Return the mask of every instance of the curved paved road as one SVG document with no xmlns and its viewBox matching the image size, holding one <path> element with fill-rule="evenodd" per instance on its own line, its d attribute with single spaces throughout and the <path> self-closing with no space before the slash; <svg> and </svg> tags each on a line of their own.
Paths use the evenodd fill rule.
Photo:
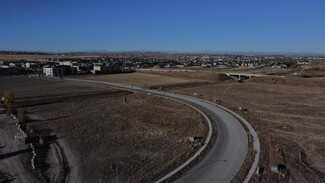
<svg viewBox="0 0 325 183">
<path fill-rule="evenodd" d="M 246 156 L 248 148 L 248 142 L 247 135 L 245 131 L 238 121 L 233 116 L 221 109 L 213 105 L 197 99 L 191 97 L 172 94 L 158 91 L 150 91 L 153 93 L 160 95 L 167 96 L 167 97 L 184 101 L 198 108 L 208 114 L 211 120 L 216 123 L 218 131 L 216 142 L 208 153 L 203 159 L 175 182 L 179 183 L 200 182 L 230 182 L 240 168 Z"/>
<path fill-rule="evenodd" d="M 246 132 L 237 120 L 231 115 L 225 111 L 211 104 L 195 98 L 156 90 L 147 90 L 140 88 L 113 83 L 97 81 L 74 79 L 67 79 L 67 80 L 93 83 L 111 85 L 109 86 L 136 91 L 143 91 L 185 102 L 198 108 L 202 111 L 208 113 L 210 118 L 216 123 L 218 131 L 216 142 L 206 156 L 197 164 L 181 177 L 174 182 L 178 183 L 201 182 L 230 182 L 240 168 L 246 156 L 248 148 L 248 141 Z"/>
</svg>

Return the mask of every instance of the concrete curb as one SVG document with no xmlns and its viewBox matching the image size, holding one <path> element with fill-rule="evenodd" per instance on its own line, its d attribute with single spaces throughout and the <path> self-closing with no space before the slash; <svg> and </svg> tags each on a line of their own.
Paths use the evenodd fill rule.
<svg viewBox="0 0 325 183">
<path fill-rule="evenodd" d="M 229 109 L 220 105 L 213 103 L 209 101 L 205 101 L 222 109 L 226 111 L 237 118 L 243 122 L 248 129 L 253 138 L 253 147 L 256 153 L 255 152 L 255 157 L 251 167 L 248 173 L 243 182 L 244 183 L 248 183 L 250 179 L 253 175 L 257 167 L 259 161 L 260 151 L 260 144 L 259 139 L 256 132 L 249 122 L 248 122 L 242 117 L 236 113 Z M 203 101 L 205 100 L 199 99 Z"/>
<path fill-rule="evenodd" d="M 201 154 L 207 146 L 211 139 L 212 135 L 212 125 L 210 120 L 207 116 L 207 115 L 202 112 L 202 111 L 195 107 L 189 104 L 187 104 L 183 102 L 176 100 L 177 99 L 167 98 L 178 102 L 179 102 L 183 103 L 196 110 L 204 117 L 208 124 L 209 129 L 207 138 L 206 139 L 203 146 L 191 157 L 185 162 L 181 165 L 172 171 L 156 181 L 154 181 L 154 183 L 158 183 L 166 180 L 174 175 L 182 169 L 188 165 L 200 155 L 202 155 Z"/>
</svg>

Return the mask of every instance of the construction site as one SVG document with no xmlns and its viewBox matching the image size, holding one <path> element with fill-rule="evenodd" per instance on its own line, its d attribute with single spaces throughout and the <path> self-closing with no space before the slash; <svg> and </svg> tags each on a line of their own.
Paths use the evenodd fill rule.
<svg viewBox="0 0 325 183">
<path fill-rule="evenodd" d="M 71 181 L 90 182 L 94 180 L 101 182 L 110 182 L 118 179 L 124 182 L 151 182 L 171 171 L 184 162 L 197 151 L 202 141 L 191 142 L 190 137 L 207 137 L 207 124 L 202 115 L 188 105 L 146 93 L 118 89 L 106 85 L 51 78 L 17 76 L 15 77 L 1 77 L 0 91 L 11 90 L 15 95 L 14 107 L 16 115 L 18 110 L 23 111 L 26 116 L 24 127 L 26 133 L 34 133 L 45 136 L 44 157 L 40 160 L 42 167 L 36 166 L 36 172 L 30 164 L 32 152 L 23 147 L 17 154 L 1 155 L 4 162 L 0 168 L 3 175 L 14 176 L 19 180 L 37 180 L 41 182 L 67 182 Z M 324 146 L 325 140 L 323 134 L 325 90 L 324 77 L 296 77 L 287 70 L 285 75 L 265 75 L 265 70 L 255 71 L 263 76 L 243 79 L 231 77 L 216 71 L 174 72 L 160 72 L 146 71 L 127 74 L 73 77 L 84 80 L 117 83 L 124 85 L 165 91 L 197 98 L 224 106 L 244 117 L 256 129 L 261 145 L 261 152 L 257 168 L 250 182 L 320 182 L 325 179 L 324 171 L 325 153 Z M 254 152 L 251 143 L 244 163 L 232 182 L 241 182 L 246 175 L 254 158 Z M 15 157 L 15 162 L 22 170 L 34 173 L 27 173 L 14 175 L 14 168 L 10 168 L 8 157 Z M 1 117 L 2 122 L 10 119 Z M 15 132 L 11 131 L 9 135 L 13 137 Z M 2 129 L 12 129 L 8 125 Z M 8 145 L 3 144 L 1 151 Z"/>
</svg>

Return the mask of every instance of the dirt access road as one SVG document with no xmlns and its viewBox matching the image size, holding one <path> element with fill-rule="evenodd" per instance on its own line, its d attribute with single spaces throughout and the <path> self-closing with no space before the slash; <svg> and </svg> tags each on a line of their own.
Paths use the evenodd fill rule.
<svg viewBox="0 0 325 183">
<path fill-rule="evenodd" d="M 0 114 L 0 170 L 0 174 L 3 174 L 0 177 L 0 182 L 8 180 L 7 178 L 13 182 L 21 183 L 22 182 L 35 182 L 37 181 L 34 177 L 31 171 L 30 165 L 28 165 L 29 161 L 27 153 L 31 151 L 28 145 L 20 145 L 16 144 L 14 140 L 14 136 L 19 132 L 15 124 L 17 122 L 10 117 L 4 114 Z"/>
</svg>

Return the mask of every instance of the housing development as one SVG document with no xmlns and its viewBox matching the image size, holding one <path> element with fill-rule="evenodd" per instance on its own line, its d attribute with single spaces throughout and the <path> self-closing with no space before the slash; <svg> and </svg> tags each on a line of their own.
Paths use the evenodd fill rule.
<svg viewBox="0 0 325 183">
<path fill-rule="evenodd" d="M 302 65 L 310 65 L 313 61 L 324 60 L 324 56 L 265 56 L 255 55 L 250 56 L 242 55 L 221 55 L 199 54 L 179 54 L 157 53 L 140 53 L 100 53 L 96 56 L 84 56 L 88 53 L 80 53 L 76 57 L 76 54 L 46 55 L 40 56 L 43 58 L 37 58 L 37 52 L 35 58 L 25 59 L 16 59 L 14 58 L 24 53 L 16 52 L 3 52 L 4 55 L 9 54 L 10 56 L 5 59 L 0 59 L 0 75 L 38 74 L 48 76 L 80 75 L 87 74 L 103 74 L 127 72 L 131 72 L 140 69 L 197 69 L 230 68 L 242 67 L 255 68 L 265 67 L 280 68 L 298 67 Z"/>
</svg>

